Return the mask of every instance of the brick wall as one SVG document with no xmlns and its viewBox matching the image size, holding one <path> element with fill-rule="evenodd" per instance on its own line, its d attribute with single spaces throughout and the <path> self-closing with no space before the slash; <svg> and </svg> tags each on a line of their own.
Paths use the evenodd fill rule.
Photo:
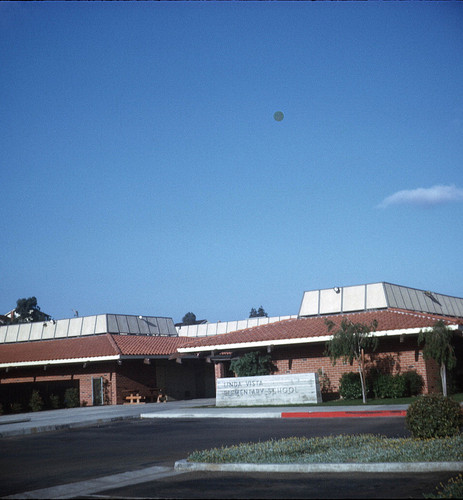
<svg viewBox="0 0 463 500">
<path fill-rule="evenodd" d="M 223 362 L 216 362 L 214 366 L 215 378 L 225 378 L 226 376 L 226 372 L 225 363 Z"/>
<path fill-rule="evenodd" d="M 395 337 L 380 340 L 378 349 L 374 353 L 365 355 L 366 368 L 376 367 L 387 373 L 395 374 L 411 370 L 415 370 L 423 377 L 425 384 L 423 392 L 435 392 L 438 387 L 436 383 L 436 363 L 423 360 L 422 351 L 418 347 L 416 338 L 407 338 L 402 342 Z M 356 361 L 351 365 L 339 358 L 334 365 L 325 353 L 325 345 L 318 344 L 308 345 L 286 348 L 273 351 L 272 358 L 280 374 L 293 373 L 316 372 L 320 371 L 328 377 L 334 392 L 339 391 L 339 380 L 344 373 L 359 371 Z"/>
<path fill-rule="evenodd" d="M 63 393 L 66 386 L 79 388 L 80 398 L 80 404 L 93 405 L 93 394 L 92 379 L 102 377 L 105 385 L 108 389 L 108 396 L 106 404 L 114 404 L 113 386 L 114 378 L 114 373 L 110 363 L 88 363 L 86 367 L 82 365 L 50 365 L 44 370 L 43 366 L 23 368 L 12 368 L 7 372 L 0 373 L 0 386 L 6 389 L 6 386 L 11 384 L 11 392 L 14 398 L 14 388 L 13 384 L 35 384 L 39 387 L 46 387 L 49 393 L 57 392 Z M 54 392 L 54 386 L 58 389 Z"/>
<path fill-rule="evenodd" d="M 103 381 L 104 404 L 121 404 L 125 402 L 125 397 L 131 392 L 138 393 L 143 396 L 147 402 L 156 401 L 159 388 L 166 388 L 169 400 L 215 396 L 215 392 L 213 364 L 207 363 L 202 360 L 183 360 L 181 364 L 165 359 L 151 360 L 151 364 L 145 364 L 141 358 L 132 360 L 123 360 L 121 366 L 114 361 L 103 363 L 93 363 L 69 365 L 48 365 L 46 370 L 41 366 L 17 369 L 13 368 L 0 372 L 0 403 L 4 402 L 6 407 L 11 403 L 19 402 L 14 399 L 21 399 L 22 407 L 26 409 L 32 390 L 37 387 L 48 398 L 50 394 L 59 394 L 62 405 L 65 388 L 70 387 L 78 387 L 81 405 L 93 406 L 93 379 L 102 377 Z"/>
<path fill-rule="evenodd" d="M 423 393 L 432 392 L 440 391 L 439 370 L 437 364 L 433 361 L 427 361 L 423 359 L 422 351 L 418 346 L 416 337 L 404 337 L 401 342 L 399 337 L 381 338 L 377 349 L 374 353 L 365 355 L 366 368 L 377 367 L 384 371 L 392 374 L 415 370 L 423 377 L 425 385 L 423 389 Z M 339 388 L 339 380 L 344 373 L 359 371 L 356 361 L 351 365 L 339 358 L 334 365 L 325 353 L 325 343 L 314 343 L 274 348 L 271 354 L 273 362 L 278 370 L 275 374 L 286 374 L 320 372 L 328 378 L 333 392 L 337 392 Z M 215 369 L 216 378 L 223 378 L 225 371 L 223 363 L 217 363 Z"/>
</svg>

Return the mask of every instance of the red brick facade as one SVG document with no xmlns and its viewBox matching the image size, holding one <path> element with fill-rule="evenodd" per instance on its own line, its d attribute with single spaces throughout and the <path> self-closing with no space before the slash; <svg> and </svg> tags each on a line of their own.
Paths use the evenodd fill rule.
<svg viewBox="0 0 463 500">
<path fill-rule="evenodd" d="M 440 391 L 439 366 L 432 360 L 424 360 L 422 350 L 418 346 L 416 337 L 405 338 L 402 343 L 398 336 L 389 338 L 384 338 L 380 340 L 378 349 L 374 353 L 365 355 L 367 369 L 374 367 L 379 368 L 382 372 L 394 374 L 414 370 L 423 377 L 424 383 L 423 393 Z M 271 354 L 273 363 L 277 368 L 276 374 L 313 373 L 322 373 L 325 383 L 329 383 L 331 392 L 338 392 L 340 377 L 347 372 L 354 372 L 359 370 L 355 361 L 352 366 L 339 358 L 334 366 L 325 352 L 325 343 L 312 343 L 293 346 L 275 347 Z M 217 363 L 215 370 L 216 378 L 224 377 L 227 370 L 227 363 Z"/>
<path fill-rule="evenodd" d="M 50 394 L 58 396 L 62 405 L 66 388 L 77 388 L 79 392 L 80 404 L 91 406 L 95 404 L 93 379 L 102 379 L 103 393 L 103 404 L 123 404 L 127 395 L 131 393 L 138 393 L 145 398 L 145 402 L 156 402 L 159 388 L 164 388 L 169 400 L 202 397 L 215 397 L 213 365 L 194 360 L 184 360 L 181 364 L 165 359 L 152 360 L 147 365 L 142 358 L 132 360 L 124 360 L 120 365 L 114 361 L 100 363 L 76 364 L 48 365 L 45 371 L 42 366 L 23 368 L 14 368 L 0 372 L 0 399 L 5 411 L 11 403 L 21 404 L 23 410 L 27 410 L 28 404 L 32 390 L 38 389 L 47 405 Z"/>
<path fill-rule="evenodd" d="M 417 346 L 416 338 L 408 338 L 403 343 L 397 337 L 389 339 L 381 339 L 378 349 L 373 353 L 365 355 L 366 369 L 375 367 L 386 373 L 394 374 L 414 370 L 422 376 L 425 384 L 422 392 L 435 392 L 440 389 L 439 380 L 439 370 L 437 364 L 432 361 L 425 361 L 421 351 Z M 355 362 L 351 365 L 338 358 L 334 366 L 329 357 L 324 354 L 325 348 L 324 344 L 308 344 L 304 346 L 287 348 L 274 351 L 272 358 L 278 369 L 278 374 L 317 372 L 323 374 L 334 392 L 339 391 L 339 381 L 343 373 L 357 371 L 358 367 Z"/>
<path fill-rule="evenodd" d="M 20 403 L 23 408 L 27 407 L 28 399 L 32 390 L 36 388 L 46 399 L 52 394 L 59 396 L 62 404 L 66 388 L 79 388 L 81 405 L 93 405 L 93 378 L 103 378 L 104 387 L 108 387 L 109 392 L 106 398 L 107 404 L 114 403 L 115 385 L 115 373 L 112 363 L 93 363 L 86 368 L 81 365 L 49 365 L 45 371 L 43 367 L 13 368 L 6 372 L 2 372 L 0 378 L 0 393 L 2 397 L 2 403 Z"/>
</svg>

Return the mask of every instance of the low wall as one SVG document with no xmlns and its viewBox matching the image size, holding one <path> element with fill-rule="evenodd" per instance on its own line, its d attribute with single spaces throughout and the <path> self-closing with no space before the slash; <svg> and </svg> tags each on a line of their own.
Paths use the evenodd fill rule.
<svg viewBox="0 0 463 500">
<path fill-rule="evenodd" d="M 217 379 L 216 396 L 216 406 L 253 406 L 314 403 L 319 403 L 322 401 L 318 376 L 318 373 L 303 373 L 301 374 L 275 375 L 244 377 L 222 378 Z"/>
</svg>

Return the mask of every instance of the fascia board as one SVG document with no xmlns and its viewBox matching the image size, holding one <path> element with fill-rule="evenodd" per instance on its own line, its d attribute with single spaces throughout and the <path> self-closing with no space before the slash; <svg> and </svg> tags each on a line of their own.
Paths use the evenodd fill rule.
<svg viewBox="0 0 463 500">
<path fill-rule="evenodd" d="M 182 353 L 203 352 L 215 350 L 244 349 L 246 348 L 274 346 L 281 345 L 291 345 L 327 342 L 331 340 L 334 335 L 324 335 L 326 336 L 308 337 L 304 338 L 284 339 L 240 343 L 220 344 L 185 348 L 178 348 L 178 352 Z M 419 334 L 420 331 L 428 331 L 432 329 L 432 327 L 423 327 L 421 328 L 399 329 L 372 332 L 372 336 L 379 337 L 393 336 L 410 335 L 414 335 Z M 449 330 L 457 330 L 462 328 L 458 325 L 448 325 Z"/>
<path fill-rule="evenodd" d="M 424 327 L 404 329 L 385 330 L 385 331 L 372 332 L 372 336 L 379 336 L 377 337 L 386 336 L 394 336 L 409 335 L 418 334 L 421 332 L 425 332 L 430 331 L 434 328 L 431 326 L 427 326 L 429 327 Z M 459 330 L 463 327 L 461 325 L 454 324 L 450 325 L 446 325 L 449 330 Z"/>
<path fill-rule="evenodd" d="M 112 355 L 110 356 L 89 357 L 77 358 L 60 359 L 48 360 L 32 361 L 20 362 L 4 363 L 0 363 L 0 368 L 10 368 L 17 367 L 15 368 L 28 367 L 50 365 L 74 364 L 76 363 L 95 362 L 119 360 L 123 357 L 120 355 Z"/>
<path fill-rule="evenodd" d="M 252 347 L 265 347 L 271 345 L 275 346 L 278 345 L 286 345 L 299 344 L 313 342 L 321 342 L 330 340 L 332 336 L 325 336 L 321 337 L 317 337 L 289 339 L 282 339 L 265 341 L 261 341 L 240 343 L 220 344 L 186 348 L 179 348 L 178 352 L 182 353 L 211 351 L 212 350 L 236 349 Z"/>
</svg>

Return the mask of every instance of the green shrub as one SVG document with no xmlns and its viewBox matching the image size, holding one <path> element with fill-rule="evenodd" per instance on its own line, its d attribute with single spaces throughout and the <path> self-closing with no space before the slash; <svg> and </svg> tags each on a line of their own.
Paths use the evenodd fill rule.
<svg viewBox="0 0 463 500">
<path fill-rule="evenodd" d="M 361 385 L 360 374 L 356 372 L 347 372 L 342 375 L 340 381 L 339 391 L 341 398 L 349 400 L 362 398 L 362 390 Z"/>
<path fill-rule="evenodd" d="M 0 402 L 0 415 L 3 415 L 3 406 Z"/>
<path fill-rule="evenodd" d="M 462 422 L 462 416 L 460 404 L 453 400 L 439 394 L 423 395 L 412 403 L 407 410 L 406 421 L 406 425 L 413 437 L 423 439 L 453 436 L 459 433 Z"/>
<path fill-rule="evenodd" d="M 50 398 L 50 408 L 52 409 L 56 409 L 60 408 L 60 401 L 59 396 L 52 394 L 51 393 L 49 400 Z"/>
<path fill-rule="evenodd" d="M 403 372 L 403 376 L 405 380 L 406 390 L 405 396 L 407 397 L 420 395 L 424 386 L 424 382 L 423 377 L 414 370 L 410 371 Z"/>
<path fill-rule="evenodd" d="M 22 407 L 21 403 L 11 403 L 10 407 L 11 413 L 21 413 L 22 411 Z"/>
<path fill-rule="evenodd" d="M 68 388 L 65 392 L 64 400 L 66 408 L 70 408 L 79 407 L 80 405 L 79 390 L 76 388 Z"/>
<path fill-rule="evenodd" d="M 403 374 L 396 374 L 392 376 L 392 381 L 390 391 L 390 398 L 401 398 L 406 396 L 407 389 L 406 384 L 406 380 Z"/>
<path fill-rule="evenodd" d="M 255 376 L 264 375 L 268 375 L 276 371 L 276 367 L 272 364 L 271 356 L 267 354 L 263 354 L 257 351 L 246 353 L 239 358 L 231 361 L 230 368 L 239 377 Z"/>
<path fill-rule="evenodd" d="M 332 393 L 333 391 L 330 379 L 326 373 L 321 370 L 323 369 L 318 369 L 318 375 L 321 393 L 323 394 Z"/>
<path fill-rule="evenodd" d="M 30 409 L 34 412 L 40 411 L 43 409 L 44 403 L 42 398 L 40 395 L 39 391 L 35 390 L 34 390 L 30 399 L 29 404 Z"/>
<path fill-rule="evenodd" d="M 415 371 L 408 371 L 401 374 L 397 374 L 393 375 L 389 373 L 381 373 L 378 369 L 373 369 L 369 372 L 367 381 L 375 398 L 379 399 L 388 398 L 400 398 L 404 397 L 415 396 L 421 393 L 424 383 L 422 376 Z"/>
<path fill-rule="evenodd" d="M 389 374 L 380 374 L 373 383 L 373 390 L 376 398 L 398 398 L 405 397 L 406 393 L 406 381 L 402 374 L 397 374 L 393 375 Z"/>
<path fill-rule="evenodd" d="M 387 379 L 391 376 L 387 374 L 375 373 L 373 378 L 370 373 L 369 380 L 373 394 L 375 399 L 384 398 L 384 395 L 387 391 Z"/>
<path fill-rule="evenodd" d="M 389 398 L 393 396 L 391 396 L 393 384 L 393 376 L 390 374 L 384 374 L 378 373 L 371 381 L 371 385 L 374 396 L 377 399 Z"/>
</svg>

